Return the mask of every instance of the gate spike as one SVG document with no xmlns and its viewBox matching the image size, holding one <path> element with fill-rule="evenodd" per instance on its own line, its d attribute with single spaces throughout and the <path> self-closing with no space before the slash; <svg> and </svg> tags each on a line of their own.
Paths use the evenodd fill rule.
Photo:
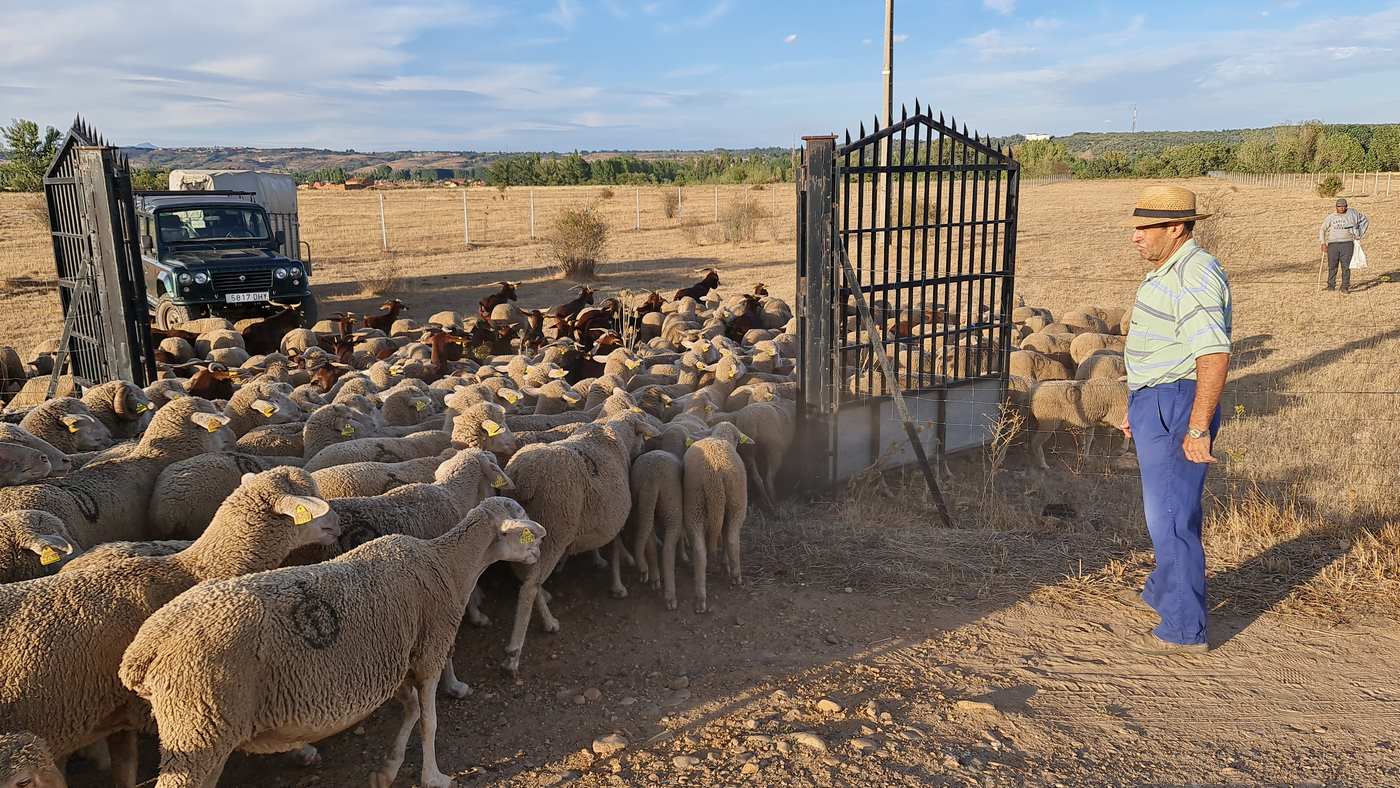
<svg viewBox="0 0 1400 788">
<path fill-rule="evenodd" d="M 920 116 L 920 100 L 916 97 L 915 101 L 914 112 L 915 116 Z"/>
<path fill-rule="evenodd" d="M 908 114 L 907 105 L 901 105 L 902 118 L 901 122 L 905 122 L 908 118 Z"/>
</svg>

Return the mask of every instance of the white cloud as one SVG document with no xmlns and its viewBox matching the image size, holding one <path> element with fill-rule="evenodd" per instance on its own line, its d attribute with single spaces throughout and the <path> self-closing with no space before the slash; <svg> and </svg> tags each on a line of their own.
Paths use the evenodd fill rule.
<svg viewBox="0 0 1400 788">
<path fill-rule="evenodd" d="M 624 19 L 628 17 L 628 13 L 625 7 L 617 0 L 603 0 L 603 6 L 611 15 L 618 19 Z"/>
<path fill-rule="evenodd" d="M 1036 51 L 1035 47 L 1006 36 L 1000 29 L 991 29 L 979 34 L 963 39 L 963 43 L 977 51 L 980 59 L 989 60 L 1027 55 Z"/>
<path fill-rule="evenodd" d="M 707 28 L 731 12 L 734 6 L 733 0 L 717 0 L 707 9 L 701 13 L 681 19 L 680 22 L 663 25 L 662 29 L 666 32 L 674 32 L 682 28 L 699 29 Z"/>
<path fill-rule="evenodd" d="M 873 44 L 873 39 L 869 38 L 864 38 L 861 42 L 863 46 L 869 46 Z"/>
<path fill-rule="evenodd" d="M 696 66 L 674 69 L 663 74 L 664 77 L 672 79 L 680 79 L 707 76 L 716 73 L 721 69 L 717 64 L 705 64 Z"/>
<path fill-rule="evenodd" d="M 552 10 L 542 15 L 544 19 L 565 29 L 572 29 L 584 11 L 577 0 L 556 0 L 556 5 Z"/>
<path fill-rule="evenodd" d="M 784 43 L 790 45 L 795 43 L 798 39 L 798 34 L 790 34 L 783 38 Z"/>
<path fill-rule="evenodd" d="M 644 4 L 640 7 L 643 13 L 649 16 L 656 16 L 661 10 L 661 2 L 649 2 Z"/>
<path fill-rule="evenodd" d="M 1030 27 L 1035 30 L 1044 31 L 1052 31 L 1057 30 L 1063 27 L 1063 21 L 1057 18 L 1051 17 L 1040 17 L 1035 19 L 1030 23 Z"/>
<path fill-rule="evenodd" d="M 1131 18 L 1128 25 L 1124 28 L 1123 33 L 1126 35 L 1134 35 L 1140 32 L 1145 28 L 1146 18 L 1144 14 L 1138 14 Z"/>
<path fill-rule="evenodd" d="M 1016 4 L 1016 0 L 983 0 L 983 5 L 988 9 L 1002 15 L 1011 15 L 1015 10 Z"/>
<path fill-rule="evenodd" d="M 896 33 L 893 37 L 893 42 L 897 44 L 906 42 L 909 38 L 909 34 L 900 33 Z"/>
</svg>

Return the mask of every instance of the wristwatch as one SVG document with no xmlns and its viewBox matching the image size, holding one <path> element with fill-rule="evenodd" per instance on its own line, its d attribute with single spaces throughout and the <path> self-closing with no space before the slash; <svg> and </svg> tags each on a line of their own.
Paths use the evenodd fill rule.
<svg viewBox="0 0 1400 788">
<path fill-rule="evenodd" d="M 1209 433 L 1208 431 L 1200 430 L 1193 428 L 1188 428 L 1188 436 L 1193 439 L 1199 439 L 1208 437 Z"/>
</svg>

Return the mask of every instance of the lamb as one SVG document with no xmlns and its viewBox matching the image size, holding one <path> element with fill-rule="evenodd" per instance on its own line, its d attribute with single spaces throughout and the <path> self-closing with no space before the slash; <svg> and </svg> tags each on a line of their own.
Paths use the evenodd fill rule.
<svg viewBox="0 0 1400 788">
<path fill-rule="evenodd" d="M 237 451 L 265 456 L 301 456 L 309 460 L 325 448 L 333 444 L 373 434 L 377 428 L 372 418 L 349 404 L 335 403 L 318 408 L 305 422 L 267 425 L 254 429 L 237 440 Z"/>
<path fill-rule="evenodd" d="M 713 414 L 708 421 L 713 424 L 725 421 L 735 424 L 742 434 L 749 437 L 754 445 L 754 461 L 757 480 L 760 484 L 759 499 L 770 502 L 777 500 L 776 490 L 777 476 L 795 436 L 796 411 L 795 404 L 786 400 L 778 400 L 770 402 L 758 402 L 749 404 L 737 412 Z"/>
<path fill-rule="evenodd" d="M 427 393 L 427 386 L 416 380 L 407 380 L 380 394 L 383 404 L 381 410 L 384 423 L 389 426 L 411 426 L 421 424 L 432 415 L 433 398 Z"/>
<path fill-rule="evenodd" d="M 66 788 L 67 784 L 62 772 L 55 763 L 50 751 L 43 740 L 26 731 L 0 734 L 0 785 L 4 788 Z"/>
<path fill-rule="evenodd" d="M 52 445 L 29 432 L 22 427 L 14 424 L 0 423 L 0 443 L 16 444 L 42 453 L 49 460 L 51 476 L 63 476 L 73 469 L 73 462 L 69 456 Z"/>
<path fill-rule="evenodd" d="M 539 586 L 564 556 L 594 550 L 614 542 L 625 525 L 632 500 L 629 491 L 631 463 L 642 453 L 644 441 L 660 432 L 644 414 L 627 412 L 599 424 L 588 425 L 566 440 L 522 447 L 510 460 L 504 471 L 516 486 L 515 496 L 535 520 L 550 522 L 551 539 L 544 547 L 539 562 L 523 572 L 516 570 L 522 578 L 505 668 L 513 674 L 518 672 L 521 653 L 532 612 L 538 608 L 546 632 L 557 632 L 560 624 L 548 609 L 547 599 Z M 614 543 L 612 570 L 612 594 L 619 598 L 627 593 L 621 581 L 621 541 Z"/>
<path fill-rule="evenodd" d="M 1063 363 L 1056 359 L 1034 350 L 1015 350 L 1010 355 L 1009 368 L 1010 374 L 1036 381 L 1045 380 L 1067 380 L 1072 378 L 1070 371 Z"/>
<path fill-rule="evenodd" d="M 86 405 L 76 398 L 60 397 L 48 401 L 34 408 L 20 422 L 20 426 L 36 437 L 47 442 L 60 451 L 69 454 L 100 450 L 112 445 L 113 440 L 107 427 L 96 419 Z"/>
<path fill-rule="evenodd" d="M 445 788 L 453 781 L 439 770 L 435 753 L 436 689 L 476 581 L 488 564 L 501 560 L 530 565 L 537 563 L 546 533 L 516 502 L 495 496 L 484 501 L 445 534 L 430 541 L 399 534 L 376 540 L 325 564 L 285 568 L 253 576 L 202 585 L 182 595 L 151 618 L 135 638 L 120 667 L 121 682 L 150 703 L 162 736 L 159 788 L 215 784 L 231 751 L 271 752 L 292 750 L 354 726 L 395 694 L 404 706 L 404 716 L 386 764 L 371 776 L 371 785 L 390 786 L 401 768 L 411 727 L 421 719 L 422 786 Z M 247 687 L 259 687 L 261 703 L 250 698 Z M 328 658 L 349 660 L 334 669 Z"/>
<path fill-rule="evenodd" d="M 136 438 L 147 419 L 146 414 L 152 410 L 152 403 L 142 389 L 129 382 L 119 380 L 101 384 L 85 392 L 81 400 L 88 408 L 92 415 L 106 426 L 112 438 L 122 440 Z"/>
<path fill-rule="evenodd" d="M 413 459 L 395 463 L 367 462 L 352 463 L 321 469 L 312 474 L 325 498 L 329 499 L 372 496 L 379 495 L 404 484 L 432 481 L 439 465 L 455 453 L 451 449 L 437 455 Z"/>
<path fill-rule="evenodd" d="M 1085 333 L 1077 335 L 1071 343 L 1070 353 L 1075 365 L 1079 364 L 1090 355 L 1101 350 L 1112 350 L 1121 353 L 1125 348 L 1126 337 L 1112 335 L 1105 333 Z"/>
<path fill-rule="evenodd" d="M 732 584 L 742 584 L 740 557 L 741 529 L 747 514 L 747 480 L 745 468 L 737 447 L 750 439 L 731 423 L 722 422 L 714 427 L 709 437 L 696 441 L 686 450 L 683 474 L 683 522 L 692 550 L 695 595 L 694 608 L 697 613 L 708 612 L 706 580 L 708 554 L 719 554 L 721 537 L 725 544 L 725 564 Z M 667 532 L 663 546 L 662 569 L 667 609 L 674 610 L 678 607 L 675 585 L 675 558 L 681 530 Z"/>
<path fill-rule="evenodd" d="M 239 486 L 246 475 L 267 471 L 281 466 L 302 464 L 301 457 L 267 457 L 229 451 L 206 453 L 170 464 L 158 475 L 150 498 L 149 515 L 152 536 L 157 539 L 195 539 L 206 529 L 220 506 Z"/>
<path fill-rule="evenodd" d="M 1074 333 L 1088 332 L 1099 333 L 1107 333 L 1109 326 L 1099 314 L 1097 308 L 1091 308 L 1095 311 L 1077 310 L 1066 313 L 1061 316 L 1060 322 L 1079 330 Z"/>
<path fill-rule="evenodd" d="M 451 438 L 446 432 L 439 430 L 426 430 L 403 437 L 393 438 L 379 437 L 350 440 L 327 447 L 306 463 L 305 468 L 311 474 L 326 468 L 360 462 L 399 462 L 439 454 L 451 446 Z"/>
<path fill-rule="evenodd" d="M 1122 354 L 1111 350 L 1102 350 L 1091 354 L 1080 362 L 1076 370 L 1075 379 L 1079 380 L 1098 379 L 1111 379 L 1116 380 L 1126 375 L 1126 367 Z"/>
<path fill-rule="evenodd" d="M 231 435 L 224 429 L 228 422 L 206 399 L 187 397 L 169 404 L 156 413 L 141 439 L 121 457 L 95 462 L 68 475 L 40 483 L 0 489 L 0 511 L 39 509 L 57 515 L 83 548 L 105 542 L 145 539 L 150 496 L 161 472 L 172 463 L 204 453 L 221 450 Z"/>
<path fill-rule="evenodd" d="M 257 427 L 269 424 L 282 424 L 302 420 L 301 407 L 291 399 L 292 388 L 289 384 L 263 381 L 243 385 L 229 400 L 223 414 L 230 419 L 229 429 L 240 438 Z"/>
<path fill-rule="evenodd" d="M 147 398 L 151 402 L 152 408 L 158 410 L 170 401 L 187 395 L 186 385 L 183 380 L 176 378 L 159 379 L 146 387 L 143 391 Z"/>
<path fill-rule="evenodd" d="M 289 357 L 294 357 L 305 354 L 310 348 L 319 348 L 319 335 L 315 331 L 302 328 L 294 328 L 286 333 L 281 339 L 279 346 L 280 352 Z"/>
<path fill-rule="evenodd" d="M 140 557 L 109 553 L 85 560 L 81 555 L 59 574 L 0 587 L 0 619 L 7 622 L 7 648 L 0 658 L 0 720 L 43 737 L 59 758 L 106 738 L 112 754 L 115 783 L 129 787 L 135 785 L 136 730 L 145 726 L 145 708 L 117 679 L 122 656 L 146 617 L 194 584 L 272 568 L 296 548 L 311 543 L 332 541 L 338 533 L 334 514 L 318 496 L 310 476 L 297 469 L 277 469 L 248 479 L 221 509 L 205 535 L 175 555 Z"/>
<path fill-rule="evenodd" d="M 1034 385 L 1027 396 L 1030 415 L 1035 424 L 1035 431 L 1030 441 L 1030 449 L 1041 469 L 1049 468 L 1044 456 L 1043 446 L 1053 433 L 1071 427 L 1086 428 L 1085 452 L 1092 445 L 1093 429 L 1098 426 L 1120 429 L 1127 417 L 1128 390 L 1125 383 L 1115 380 L 1092 379 L 1094 380 L 1048 381 Z M 1131 441 L 1125 437 L 1122 451 L 1126 453 Z"/>
<path fill-rule="evenodd" d="M 75 543 L 60 519 L 50 513 L 36 510 L 17 510 L 0 514 L 0 583 L 8 583 L 41 577 L 54 571 L 62 560 L 76 550 Z"/>
<path fill-rule="evenodd" d="M 1025 338 L 1021 344 L 1019 349 L 1028 350 L 1033 350 L 1060 360 L 1068 368 L 1074 364 L 1070 351 L 1074 336 L 1069 334 L 1058 334 L 1036 333 Z"/>
<path fill-rule="evenodd" d="M 666 450 L 652 450 L 642 454 L 633 462 L 630 474 L 632 505 L 629 519 L 633 540 L 633 552 L 642 581 L 649 584 L 655 589 L 660 588 L 663 574 L 657 554 L 655 533 L 659 522 L 662 536 L 681 529 L 683 525 L 683 494 L 681 458 Z"/>
<path fill-rule="evenodd" d="M 571 410 L 583 400 L 582 396 L 564 380 L 552 380 L 539 388 L 525 388 L 520 392 L 527 396 L 535 398 L 534 415 L 554 415 Z"/>
</svg>

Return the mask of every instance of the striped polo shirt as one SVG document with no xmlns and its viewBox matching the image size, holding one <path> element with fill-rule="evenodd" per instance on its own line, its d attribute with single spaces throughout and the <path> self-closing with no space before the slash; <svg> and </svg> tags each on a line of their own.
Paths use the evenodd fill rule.
<svg viewBox="0 0 1400 788">
<path fill-rule="evenodd" d="M 1230 286 L 1224 269 L 1215 257 L 1199 247 L 1194 240 L 1188 240 L 1173 256 L 1147 276 L 1138 290 L 1124 352 L 1129 389 L 1134 390 L 1196 377 L 1195 360 L 1201 356 L 1217 353 L 1229 353 L 1231 349 L 1232 307 Z"/>
</svg>

